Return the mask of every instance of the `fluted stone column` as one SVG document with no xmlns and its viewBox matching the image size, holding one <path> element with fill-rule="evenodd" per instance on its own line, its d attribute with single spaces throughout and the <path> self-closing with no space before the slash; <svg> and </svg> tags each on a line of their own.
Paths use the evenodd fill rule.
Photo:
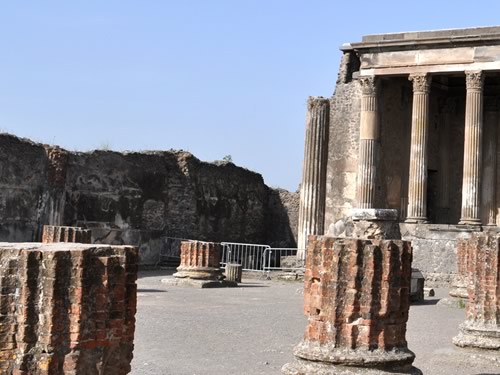
<svg viewBox="0 0 500 375">
<path fill-rule="evenodd" d="M 379 120 L 377 90 L 377 81 L 374 75 L 369 77 L 360 77 L 359 81 L 362 91 L 360 121 L 360 134 L 358 163 L 357 186 L 357 208 L 374 208 L 375 200 L 377 169 L 377 162 L 379 143 Z"/>
<path fill-rule="evenodd" d="M 482 71 L 475 71 L 473 72 L 466 72 L 466 86 L 467 90 L 466 101 L 465 126 L 463 179 L 462 192 L 462 203 L 461 218 L 459 224 L 480 224 L 480 178 L 481 172 L 482 150 L 483 104 L 483 95 L 484 75 Z"/>
<path fill-rule="evenodd" d="M 426 73 L 410 74 L 409 79 L 413 84 L 413 97 L 412 120 L 410 155 L 409 187 L 408 192 L 408 209 L 406 222 L 415 223 L 427 221 L 427 152 L 429 118 L 429 97 L 431 81 L 431 77 Z"/>
<path fill-rule="evenodd" d="M 496 171 L 497 165 L 496 161 L 497 145 L 497 97 L 486 97 L 484 103 L 485 110 L 484 113 L 484 126 L 483 149 L 482 169 L 481 188 L 481 192 L 482 224 L 490 226 L 496 226 Z"/>
<path fill-rule="evenodd" d="M 329 99 L 321 97 L 309 97 L 307 105 L 308 109 L 306 121 L 305 151 L 304 156 L 300 197 L 298 231 L 298 242 L 297 246 L 299 250 L 297 256 L 300 259 L 304 259 L 308 235 L 324 234 L 324 221 L 326 190 L 326 171 L 328 155 L 329 111 Z"/>
</svg>

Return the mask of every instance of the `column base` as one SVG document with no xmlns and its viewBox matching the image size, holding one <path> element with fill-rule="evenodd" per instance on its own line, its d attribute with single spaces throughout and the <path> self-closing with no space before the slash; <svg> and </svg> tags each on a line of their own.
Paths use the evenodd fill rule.
<svg viewBox="0 0 500 375">
<path fill-rule="evenodd" d="M 186 278 L 200 280 L 219 280 L 224 278 L 222 269 L 218 268 L 210 267 L 185 267 L 181 266 L 177 268 L 177 272 L 173 274 L 173 278 Z"/>
<path fill-rule="evenodd" d="M 381 369 L 365 367 L 349 366 L 344 366 L 336 364 L 296 359 L 296 362 L 285 364 L 281 370 L 282 374 L 287 375 L 409 375 L 422 375 L 423 373 L 418 369 L 410 365 L 403 368 L 395 367 L 390 367 L 386 369 Z"/>
<path fill-rule="evenodd" d="M 500 326 L 496 325 L 489 326 L 481 325 L 476 326 L 466 321 L 460 325 L 460 331 L 458 335 L 453 338 L 453 343 L 460 347 L 471 347 L 494 350 L 500 350 Z"/>
<path fill-rule="evenodd" d="M 364 208 L 351 208 L 351 214 L 352 220 L 357 221 L 361 220 L 378 221 L 378 220 L 383 221 L 398 221 L 398 211 L 395 209 L 386 209 Z"/>
<path fill-rule="evenodd" d="M 425 224 L 429 223 L 428 219 L 425 217 L 408 217 L 405 219 L 405 223 L 418 224 Z"/>
<path fill-rule="evenodd" d="M 452 288 L 450 289 L 449 294 L 451 297 L 460 298 L 466 300 L 468 299 L 467 285 L 462 285 L 452 284 Z"/>
<path fill-rule="evenodd" d="M 383 370 L 401 369 L 410 369 L 416 355 L 410 350 L 405 347 L 396 348 L 391 350 L 386 350 L 380 349 L 370 350 L 362 348 L 352 349 L 337 347 L 332 343 L 326 344 L 321 344 L 316 341 L 304 340 L 300 342 L 294 349 L 294 354 L 297 360 L 304 362 L 316 362 L 323 363 L 330 366 L 357 367 L 362 367 Z"/>
<path fill-rule="evenodd" d="M 480 219 L 472 218 L 461 218 L 458 224 L 461 225 L 472 225 L 479 226 L 481 225 L 481 221 Z"/>
</svg>

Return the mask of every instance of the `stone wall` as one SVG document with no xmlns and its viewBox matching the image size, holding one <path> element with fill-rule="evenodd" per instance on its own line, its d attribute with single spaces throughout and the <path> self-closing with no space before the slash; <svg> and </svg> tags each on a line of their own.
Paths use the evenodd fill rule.
<svg viewBox="0 0 500 375">
<path fill-rule="evenodd" d="M 139 245 L 142 264 L 155 264 L 168 236 L 209 241 L 224 241 L 271 244 L 294 247 L 296 242 L 298 194 L 269 189 L 260 175 L 230 163 L 205 163 L 186 151 L 168 152 L 121 153 L 109 151 L 96 151 L 88 153 L 70 152 L 59 148 L 41 145 L 6 134 L 0 134 L 0 241 L 31 241 L 40 239 L 42 224 L 86 227 L 92 229 L 93 240 L 98 243 Z"/>
<path fill-rule="evenodd" d="M 349 210 L 355 206 L 356 182 L 359 135 L 360 111 L 360 99 L 361 93 L 358 81 L 353 79 L 352 75 L 359 67 L 359 62 L 354 53 L 347 52 L 343 55 L 336 87 L 330 103 L 330 126 L 328 152 L 326 198 L 325 215 L 325 230 L 339 219 L 349 215 Z"/>
</svg>

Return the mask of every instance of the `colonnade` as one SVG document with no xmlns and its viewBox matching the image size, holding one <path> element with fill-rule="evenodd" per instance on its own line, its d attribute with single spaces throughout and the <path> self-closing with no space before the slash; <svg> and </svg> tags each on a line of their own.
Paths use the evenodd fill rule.
<svg viewBox="0 0 500 375">
<path fill-rule="evenodd" d="M 487 105 L 485 117 L 486 124 L 483 124 L 484 71 L 465 71 L 466 83 L 466 98 L 461 215 L 459 224 L 479 225 L 477 224 L 495 225 L 495 212 L 496 152 L 496 109 Z M 413 223 L 427 223 L 427 182 L 429 118 L 429 100 L 432 78 L 429 73 L 413 73 L 408 78 L 412 82 L 413 96 L 408 190 L 408 202 L 406 222 Z M 357 207 L 362 208 L 375 208 L 376 179 L 378 166 L 378 151 L 380 134 L 378 110 L 379 94 L 377 76 L 360 76 L 359 80 L 361 92 L 360 132 L 357 189 Z M 486 186 L 489 181 L 492 187 L 485 188 L 481 186 L 481 178 Z M 487 212 L 481 213 L 481 201 Z M 483 132 L 486 133 L 485 143 L 483 147 Z M 485 163 L 482 167 L 483 151 Z"/>
</svg>

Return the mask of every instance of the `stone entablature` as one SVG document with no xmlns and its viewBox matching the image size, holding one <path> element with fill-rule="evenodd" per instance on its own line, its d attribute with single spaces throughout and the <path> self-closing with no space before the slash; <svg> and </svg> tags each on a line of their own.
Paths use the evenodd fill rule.
<svg viewBox="0 0 500 375">
<path fill-rule="evenodd" d="M 364 36 L 362 42 L 347 44 L 341 47 L 345 52 L 352 48 L 360 55 L 361 75 L 378 75 L 409 74 L 413 72 L 426 72 L 430 73 L 443 72 L 460 72 L 466 70 L 500 70 L 500 62 L 497 57 L 500 52 L 500 27 L 488 27 L 484 28 L 477 28 L 386 34 Z"/>
</svg>

